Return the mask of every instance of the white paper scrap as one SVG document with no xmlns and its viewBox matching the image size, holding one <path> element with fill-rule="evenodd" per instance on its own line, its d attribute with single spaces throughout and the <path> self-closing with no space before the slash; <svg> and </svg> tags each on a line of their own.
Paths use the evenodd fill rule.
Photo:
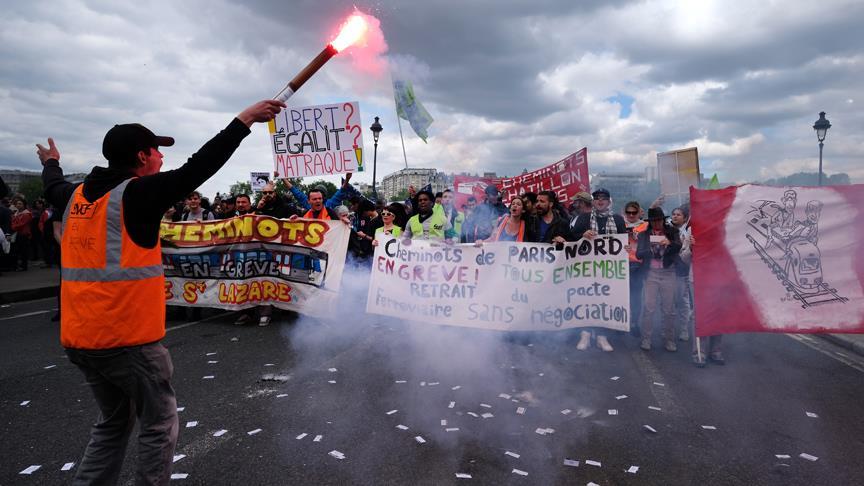
<svg viewBox="0 0 864 486">
<path fill-rule="evenodd" d="M 441 419 L 440 423 L 442 427 L 443 426 L 447 426 L 448 424 L 448 423 L 446 419 Z"/>
<path fill-rule="evenodd" d="M 625 472 L 633 474 L 635 474 L 638 472 L 639 468 L 639 466 L 630 466 Z"/>
<path fill-rule="evenodd" d="M 615 381 L 619 380 L 621 378 L 618 376 L 614 376 L 610 378 L 610 380 Z"/>
<path fill-rule="evenodd" d="M 609 415 L 618 415 L 618 410 L 616 409 L 609 409 L 608 412 Z"/>
<path fill-rule="evenodd" d="M 448 408 L 453 409 L 455 406 L 455 401 L 450 401 L 452 402 L 449 402 Z"/>
<path fill-rule="evenodd" d="M 653 433 L 657 433 L 656 429 L 655 429 L 649 425 L 643 425 L 644 428 L 649 431 Z"/>
<path fill-rule="evenodd" d="M 592 482 L 588 482 L 586 486 L 600 486 L 599 484 Z"/>
<path fill-rule="evenodd" d="M 421 381 L 420 384 L 421 387 L 425 387 L 426 386 L 426 382 L 425 381 Z"/>
<path fill-rule="evenodd" d="M 800 457 L 807 460 L 812 461 L 817 461 L 818 459 L 818 457 L 811 455 L 807 453 L 802 453 L 798 455 Z"/>
<path fill-rule="evenodd" d="M 648 406 L 648 407 L 650 410 L 661 411 L 661 408 L 659 407 L 652 406 Z"/>
<path fill-rule="evenodd" d="M 396 380 L 395 383 L 398 384 L 403 384 L 408 382 L 405 380 Z"/>
<path fill-rule="evenodd" d="M 386 415 L 391 415 L 398 412 L 398 410 L 394 409 L 395 410 L 391 410 L 387 412 L 386 411 Z"/>
<path fill-rule="evenodd" d="M 328 371 L 332 373 L 338 371 L 337 368 L 328 368 Z"/>
<path fill-rule="evenodd" d="M 463 479 L 472 479 L 472 477 L 470 474 L 464 473 L 455 473 L 456 477 L 456 478 Z"/>
<path fill-rule="evenodd" d="M 567 459 L 565 457 L 563 464 L 566 466 L 574 467 L 578 467 L 579 465 L 579 461 L 575 460 Z"/>
<path fill-rule="evenodd" d="M 590 460 L 585 460 L 585 464 L 588 465 L 599 467 L 601 467 L 601 463 L 600 461 Z"/>
<path fill-rule="evenodd" d="M 177 407 L 177 412 L 181 412 L 185 410 L 185 407 Z"/>
<path fill-rule="evenodd" d="M 479 415 L 474 412 L 473 412 L 470 411 L 466 413 L 476 418 L 479 418 Z"/>
<path fill-rule="evenodd" d="M 401 430 L 407 430 L 410 428 L 406 426 L 401 424 L 399 424 L 395 427 Z"/>
<path fill-rule="evenodd" d="M 296 435 L 296 440 L 301 440 L 307 436 L 309 434 L 305 433 L 302 433 L 297 436 Z"/>
<path fill-rule="evenodd" d="M 527 410 L 523 407 L 517 407 L 516 413 L 522 415 L 524 415 L 526 411 Z"/>
<path fill-rule="evenodd" d="M 336 381 L 334 380 L 328 380 L 328 383 L 332 384 L 336 384 Z"/>
<path fill-rule="evenodd" d="M 617 399 L 615 400 L 620 400 L 628 398 L 628 396 L 626 395 L 620 395 L 615 397 Z"/>
<path fill-rule="evenodd" d="M 543 428 L 537 428 L 534 432 L 540 435 L 546 435 L 547 433 L 547 429 Z"/>
<path fill-rule="evenodd" d="M 76 462 L 70 462 L 66 463 L 61 467 L 61 471 L 67 471 L 71 470 L 75 463 Z"/>
<path fill-rule="evenodd" d="M 654 385 L 662 387 L 665 387 L 665 383 L 653 382 Z"/>
<path fill-rule="evenodd" d="M 429 385 L 427 386 L 436 386 L 440 384 L 440 382 L 431 382 L 427 384 Z"/>
<path fill-rule="evenodd" d="M 262 431 L 263 430 L 259 428 L 247 432 L 248 435 L 254 435 Z"/>
<path fill-rule="evenodd" d="M 561 411 L 561 414 L 566 415 L 570 414 L 573 411 L 569 409 L 565 409 Z"/>
<path fill-rule="evenodd" d="M 323 439 L 323 435 L 317 435 L 313 438 L 313 442 L 319 442 Z"/>
<path fill-rule="evenodd" d="M 219 437 L 227 433 L 227 430 L 225 429 L 221 429 L 213 434 L 214 437 Z"/>
<path fill-rule="evenodd" d="M 280 398 L 286 397 L 289 395 L 287 394 L 279 394 L 275 397 Z"/>
<path fill-rule="evenodd" d="M 188 477 L 188 473 L 172 473 L 170 478 L 173 480 L 178 479 L 187 479 Z"/>
<path fill-rule="evenodd" d="M 175 463 L 182 459 L 186 457 L 186 455 L 184 454 L 175 454 L 173 457 L 173 462 Z"/>
<path fill-rule="evenodd" d="M 188 421 L 186 424 L 186 428 L 192 428 L 197 426 L 198 425 L 198 421 Z"/>
<path fill-rule="evenodd" d="M 500 398 L 508 399 L 508 400 L 512 398 L 512 396 L 508 394 L 504 393 L 502 393 L 497 396 Z"/>
<path fill-rule="evenodd" d="M 32 402 L 29 400 L 25 400 L 20 403 L 20 406 L 27 406 L 27 405 Z"/>
<path fill-rule="evenodd" d="M 513 468 L 512 473 L 517 474 L 523 476 L 527 476 L 528 474 L 528 472 Z"/>
<path fill-rule="evenodd" d="M 520 454 L 509 451 L 505 451 L 505 455 L 507 455 L 518 459 L 519 458 L 521 457 Z"/>
<path fill-rule="evenodd" d="M 215 355 L 218 353 L 216 352 L 209 352 L 205 354 L 207 355 L 205 356 L 210 356 Z"/>
<path fill-rule="evenodd" d="M 341 460 L 345 458 L 345 455 L 337 450 L 334 450 L 327 453 L 333 457 Z"/>
<path fill-rule="evenodd" d="M 811 412 L 805 412 L 807 416 L 808 417 L 813 418 L 817 418 L 819 417 L 818 414 Z"/>
<path fill-rule="evenodd" d="M 791 458 L 791 456 L 787 454 L 776 454 L 775 457 L 779 459 L 787 459 Z"/>
<path fill-rule="evenodd" d="M 21 475 L 30 475 L 34 472 L 41 468 L 41 465 L 32 465 L 18 473 Z"/>
<path fill-rule="evenodd" d="M 492 418 L 495 416 L 491 413 L 487 413 L 489 412 L 481 414 L 483 415 L 480 416 L 485 419 Z"/>
<path fill-rule="evenodd" d="M 202 379 L 213 379 L 216 377 L 213 375 L 206 375 L 208 376 L 203 376 Z"/>
<path fill-rule="evenodd" d="M 53 365 L 44 366 L 46 367 L 42 368 L 46 370 L 54 368 L 57 366 L 52 364 Z"/>
<path fill-rule="evenodd" d="M 451 390 L 457 390 L 461 389 L 461 385 L 459 385 L 451 387 Z"/>
<path fill-rule="evenodd" d="M 703 425 L 701 426 L 703 429 L 710 430 L 716 430 L 716 426 L 708 425 Z"/>
<path fill-rule="evenodd" d="M 426 441 L 423 437 L 418 435 L 419 436 L 415 436 L 415 440 L 419 443 L 421 444 L 426 443 Z"/>
<path fill-rule="evenodd" d="M 480 406 L 486 408 L 492 408 L 492 406 L 488 404 L 482 403 L 480 403 Z"/>
<path fill-rule="evenodd" d="M 447 432 L 452 432 L 461 430 L 457 427 L 455 428 L 445 428 L 446 433 Z"/>
<path fill-rule="evenodd" d="M 220 361 L 216 360 L 208 360 L 208 364 L 216 364 Z"/>
<path fill-rule="evenodd" d="M 271 363 L 266 363 L 265 362 L 264 367 L 272 367 L 276 365 L 272 363 Z"/>
</svg>

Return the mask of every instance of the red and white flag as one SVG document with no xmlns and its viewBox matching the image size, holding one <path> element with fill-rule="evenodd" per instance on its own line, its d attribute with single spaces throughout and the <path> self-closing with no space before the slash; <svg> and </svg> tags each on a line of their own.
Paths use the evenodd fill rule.
<svg viewBox="0 0 864 486">
<path fill-rule="evenodd" d="M 859 209 L 864 208 L 864 185 L 809 187 L 777 187 L 745 185 L 716 190 L 691 189 L 692 228 L 695 241 L 693 256 L 696 334 L 702 336 L 742 332 L 821 333 L 864 333 L 864 221 Z"/>
</svg>

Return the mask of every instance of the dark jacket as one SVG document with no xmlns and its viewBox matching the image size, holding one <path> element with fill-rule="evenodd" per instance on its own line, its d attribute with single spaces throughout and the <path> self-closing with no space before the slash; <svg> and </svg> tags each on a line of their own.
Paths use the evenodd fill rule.
<svg viewBox="0 0 864 486">
<path fill-rule="evenodd" d="M 236 117 L 227 127 L 205 144 L 180 167 L 176 169 L 137 178 L 129 183 L 123 195 L 123 205 L 124 225 L 131 239 L 137 244 L 146 248 L 152 248 L 157 244 L 161 220 L 164 214 L 176 201 L 181 200 L 212 176 L 223 166 L 251 130 Z M 77 185 L 66 181 L 58 161 L 51 159 L 44 163 L 42 176 L 46 199 L 62 214 Z M 125 180 L 135 176 L 127 169 L 95 167 L 84 180 L 83 196 L 90 202 L 97 200 Z"/>
<path fill-rule="evenodd" d="M 578 216 L 570 229 L 571 235 L 568 241 L 575 241 L 581 239 L 584 233 L 590 229 L 591 229 L 590 220 L 591 213 L 583 213 Z M 612 214 L 618 234 L 623 234 L 627 232 L 626 225 L 623 217 L 617 214 Z M 598 234 L 606 234 L 606 226 L 608 217 L 597 217 Z"/>
<path fill-rule="evenodd" d="M 670 242 L 663 256 L 663 267 L 667 268 L 675 264 L 682 246 L 678 229 L 669 224 L 664 224 L 664 235 Z M 650 236 L 653 232 L 650 226 L 647 230 L 639 234 L 636 255 L 642 261 L 646 268 L 650 268 L 650 263 L 655 257 L 650 240 Z"/>
<path fill-rule="evenodd" d="M 557 212 L 553 211 L 553 218 L 547 231 L 542 240 L 540 237 L 541 233 L 540 224 L 541 216 L 532 216 L 526 219 L 526 230 L 525 241 L 547 243 L 551 243 L 553 238 L 561 235 L 564 239 L 569 241 L 569 225 L 568 221 L 561 217 Z"/>
</svg>

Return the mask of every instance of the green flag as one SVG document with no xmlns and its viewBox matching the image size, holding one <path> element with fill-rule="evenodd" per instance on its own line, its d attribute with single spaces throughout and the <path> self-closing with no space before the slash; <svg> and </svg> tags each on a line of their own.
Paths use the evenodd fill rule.
<svg viewBox="0 0 864 486">
<path fill-rule="evenodd" d="M 719 181 L 717 173 L 715 173 L 710 180 L 707 186 L 707 189 L 719 189 L 720 187 Z"/>
<path fill-rule="evenodd" d="M 411 81 L 394 80 L 393 83 L 397 114 L 399 117 L 408 121 L 415 132 L 425 143 L 428 136 L 427 129 L 432 124 L 433 119 L 420 102 L 416 99 Z"/>
</svg>

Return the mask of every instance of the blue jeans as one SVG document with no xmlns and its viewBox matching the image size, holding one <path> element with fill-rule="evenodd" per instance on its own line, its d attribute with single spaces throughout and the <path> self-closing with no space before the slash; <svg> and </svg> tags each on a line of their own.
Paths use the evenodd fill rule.
<svg viewBox="0 0 864 486">
<path fill-rule="evenodd" d="M 137 419 L 140 423 L 138 442 L 138 467 L 136 484 L 168 484 L 178 433 L 178 420 L 175 395 L 170 383 L 173 372 L 173 365 L 168 351 L 160 342 L 143 345 L 101 350 L 65 349 L 69 359 L 83 372 L 96 400 L 100 413 L 91 430 L 91 437 L 72 484 L 117 484 L 129 438 Z"/>
</svg>

